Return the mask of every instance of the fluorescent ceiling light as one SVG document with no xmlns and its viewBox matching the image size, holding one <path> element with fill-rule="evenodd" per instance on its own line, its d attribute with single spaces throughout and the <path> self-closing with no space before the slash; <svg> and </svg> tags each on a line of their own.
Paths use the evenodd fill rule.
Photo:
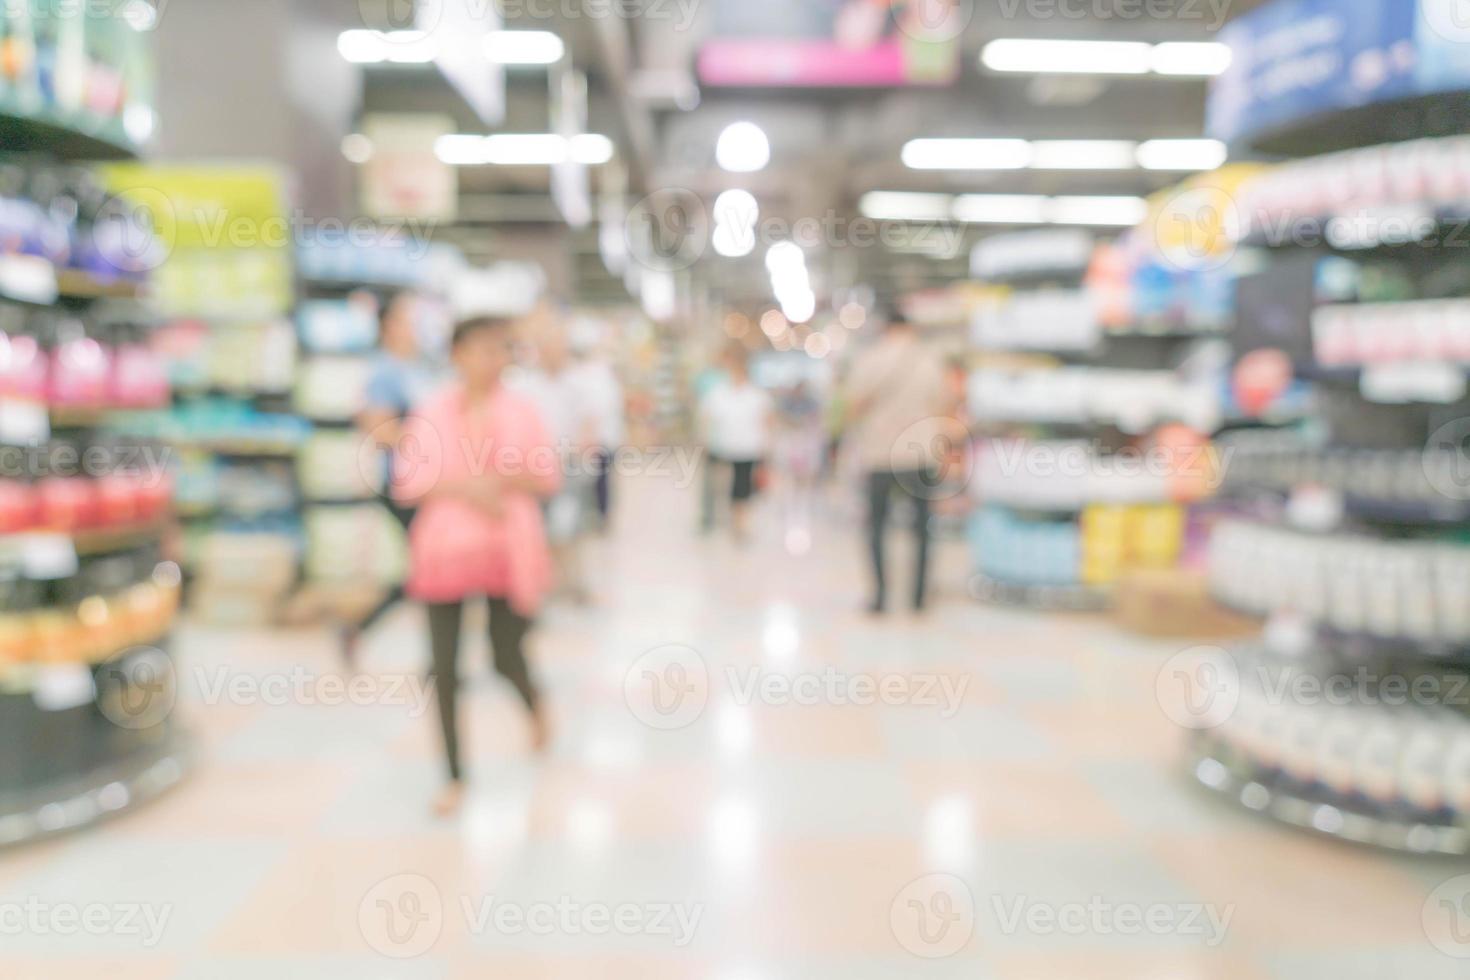
<svg viewBox="0 0 1470 980">
<path fill-rule="evenodd" d="M 805 256 L 800 246 L 790 241 L 781 241 L 771 245 L 765 257 L 766 268 L 775 276 L 783 270 L 801 269 L 804 275 L 805 263 Z"/>
<path fill-rule="evenodd" d="M 1049 219 L 1052 223 L 1061 224 L 1112 226 L 1133 226 L 1141 223 L 1147 215 L 1147 204 L 1142 198 L 1123 196 L 1064 196 L 1052 198 L 1049 207 Z"/>
<path fill-rule="evenodd" d="M 350 162 L 356 164 L 364 164 L 372 158 L 374 151 L 374 146 L 371 140 L 366 135 L 359 133 L 353 133 L 344 137 L 341 142 L 341 150 L 345 158 Z"/>
<path fill-rule="evenodd" d="M 512 66 L 533 66 L 554 64 L 562 59 L 565 49 L 562 39 L 554 32 L 538 30 L 503 30 L 490 33 L 484 36 L 483 47 L 486 57 L 493 63 Z"/>
<path fill-rule="evenodd" d="M 1008 38 L 994 40 L 985 45 L 981 55 L 982 64 L 994 71 L 1007 72 L 1109 74 L 1147 74 L 1152 64 L 1152 45 L 1144 42 L 1023 39 Z"/>
<path fill-rule="evenodd" d="M 951 199 L 950 195 L 934 193 L 882 191 L 873 191 L 864 194 L 859 202 L 859 209 L 863 216 L 875 220 L 900 221 L 944 221 L 950 217 Z"/>
<path fill-rule="evenodd" d="M 1045 74 L 1067 74 L 1140 75 L 1152 73 L 1173 76 L 1212 76 L 1222 74 L 1231 64 L 1232 54 L 1228 45 L 1216 42 L 1166 42 L 1158 44 L 1128 41 L 1090 41 L 1004 38 L 991 41 L 982 49 L 981 64 L 994 71 Z"/>
<path fill-rule="evenodd" d="M 1023 169 L 1030 163 L 1032 154 L 1030 144 L 1022 139 L 933 138 L 909 140 L 904 146 L 901 155 L 902 162 L 911 169 L 993 170 Z"/>
<path fill-rule="evenodd" d="M 1135 157 L 1137 145 L 1131 141 L 1109 140 L 1044 140 L 1031 143 L 1032 156 L 1031 167 L 1035 169 L 1060 170 L 1132 170 L 1137 164 Z"/>
<path fill-rule="evenodd" d="M 716 161 L 722 169 L 732 172 L 752 172 L 762 170 L 770 160 L 770 145 L 765 133 L 752 122 L 742 121 L 727 126 L 718 137 L 716 148 Z"/>
<path fill-rule="evenodd" d="M 451 134 L 438 137 L 435 142 L 435 153 L 440 161 L 447 164 L 461 166 L 485 164 L 484 137 L 470 134 Z"/>
<path fill-rule="evenodd" d="M 435 143 L 435 155 L 444 163 L 463 166 L 488 165 L 531 166 L 560 164 L 569 160 L 584 164 L 602 164 L 611 159 L 614 148 L 610 139 L 600 134 L 579 134 L 568 139 L 558 134 L 496 134 L 489 136 L 466 134 L 453 134 L 439 137 Z"/>
<path fill-rule="evenodd" d="M 484 151 L 487 163 L 503 165 L 551 165 L 564 162 L 567 157 L 566 139 L 558 134 L 505 134 L 493 134 L 485 138 Z"/>
<path fill-rule="evenodd" d="M 373 64 L 387 62 L 402 64 L 416 64 L 432 62 L 438 55 L 438 46 L 433 37 L 423 31 L 400 31 L 384 32 L 362 29 L 343 31 L 338 38 L 338 49 L 343 58 L 350 62 L 361 64 Z"/>
<path fill-rule="evenodd" d="M 1164 42 L 1153 47 L 1151 67 L 1154 72 L 1162 75 L 1213 76 L 1220 75 L 1229 68 L 1233 56 L 1229 45 L 1217 42 Z"/>
<path fill-rule="evenodd" d="M 803 323 L 809 320 L 814 316 L 816 309 L 816 299 L 814 294 L 809 290 L 799 295 L 790 297 L 780 303 L 782 312 L 786 319 L 792 323 Z"/>
<path fill-rule="evenodd" d="M 1042 224 L 1048 220 L 1049 198 L 1038 195 L 965 194 L 954 198 L 952 213 L 955 220 L 966 223 L 988 224 Z"/>
<path fill-rule="evenodd" d="M 712 215 L 717 226 L 728 225 L 737 230 L 744 230 L 752 228 L 758 220 L 759 208 L 756 198 L 748 191 L 741 189 L 731 189 L 723 192 L 716 198 L 712 210 Z"/>
<path fill-rule="evenodd" d="M 1151 170 L 1203 171 L 1216 169 L 1225 163 L 1228 157 L 1228 151 L 1224 142 L 1208 139 L 1163 139 L 1147 141 L 1137 148 L 1137 161 L 1141 167 Z"/>
<path fill-rule="evenodd" d="M 749 255 L 755 248 L 755 235 L 753 227 L 747 225 L 743 227 L 728 223 L 720 223 L 715 226 L 711 239 L 711 243 L 717 254 L 724 257 L 737 258 Z"/>
<path fill-rule="evenodd" d="M 607 137 L 601 134 L 583 133 L 571 137 L 569 141 L 569 151 L 571 159 L 578 163 L 590 165 L 604 164 L 611 160 L 614 154 L 614 143 Z"/>
</svg>

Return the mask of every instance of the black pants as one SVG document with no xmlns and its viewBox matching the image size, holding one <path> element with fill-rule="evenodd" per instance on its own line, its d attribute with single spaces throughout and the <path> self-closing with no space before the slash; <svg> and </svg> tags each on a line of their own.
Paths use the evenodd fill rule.
<svg viewBox="0 0 1470 980">
<path fill-rule="evenodd" d="M 462 775 L 457 723 L 458 655 L 464 602 L 427 603 L 432 654 L 429 678 L 435 685 L 449 774 L 452 779 L 459 780 Z M 528 709 L 534 710 L 539 698 L 524 655 L 524 640 L 532 624 L 530 619 L 515 612 L 505 599 L 490 598 L 489 635 L 495 669 L 515 687 Z"/>
<path fill-rule="evenodd" d="M 404 598 L 405 592 L 403 584 L 396 584 L 389 587 L 383 598 L 358 624 L 356 628 L 360 632 L 368 630 L 380 620 L 390 609 Z M 410 527 L 417 509 L 403 506 L 390 499 L 386 499 L 382 502 L 392 515 L 402 526 L 406 535 Z"/>
<path fill-rule="evenodd" d="M 914 513 L 913 531 L 916 545 L 916 564 L 914 578 L 913 607 L 918 610 L 924 606 L 927 586 L 930 535 L 929 530 L 930 502 L 923 489 L 933 485 L 932 477 L 922 471 L 903 473 L 887 471 L 871 471 L 868 475 L 868 532 L 874 584 L 874 607 L 881 608 L 886 601 L 887 591 L 886 587 L 884 533 L 892 497 L 896 491 L 912 502 Z"/>
<path fill-rule="evenodd" d="M 594 451 L 593 466 L 596 474 L 595 495 L 597 511 L 601 521 L 605 523 L 610 513 L 611 501 L 611 489 L 610 485 L 612 454 L 608 448 L 600 448 Z"/>
</svg>

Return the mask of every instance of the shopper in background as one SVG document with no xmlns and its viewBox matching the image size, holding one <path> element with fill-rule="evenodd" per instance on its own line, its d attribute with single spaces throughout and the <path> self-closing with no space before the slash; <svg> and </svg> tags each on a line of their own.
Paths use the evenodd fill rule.
<svg viewBox="0 0 1470 980">
<path fill-rule="evenodd" d="M 591 454 L 598 441 L 598 420 L 592 395 L 574 370 L 565 321 L 554 307 L 544 304 L 528 318 L 524 326 L 534 361 L 517 374 L 513 385 L 533 399 L 547 425 L 563 466 L 561 488 L 545 505 L 546 526 L 555 565 L 559 591 L 574 602 L 585 605 L 590 599 L 582 564 L 582 548 L 586 535 L 595 482 L 595 472 Z"/>
<path fill-rule="evenodd" d="M 454 811 L 462 799 L 463 777 L 457 726 L 458 652 L 465 599 L 481 594 L 489 598 L 489 633 L 495 669 L 514 686 L 530 713 L 531 743 L 539 751 L 549 742 L 549 724 L 526 660 L 524 644 L 532 622 L 553 580 L 540 502 L 553 496 L 561 486 L 561 466 L 547 428 L 533 399 L 502 384 L 502 375 L 512 362 L 514 330 L 509 320 L 481 317 L 460 322 L 453 331 L 451 357 L 458 380 L 416 408 L 404 424 L 402 448 L 394 463 L 394 494 L 399 501 L 419 509 L 410 531 L 409 594 L 427 604 L 432 652 L 431 678 L 435 684 L 450 781 L 434 808 L 443 815 Z"/>
<path fill-rule="evenodd" d="M 365 406 L 355 419 L 357 431 L 377 446 L 380 455 L 384 490 L 383 503 L 407 533 L 414 515 L 413 508 L 400 504 L 387 492 L 394 448 L 401 434 L 401 424 L 412 408 L 430 393 L 435 383 L 435 374 L 422 354 L 418 332 L 420 300 L 413 292 L 403 291 L 390 296 L 381 304 L 378 349 L 374 354 L 365 391 Z M 341 640 L 343 657 L 349 664 L 355 663 L 362 636 L 404 597 L 403 586 L 392 586 L 376 606 L 356 624 L 343 628 Z"/>
<path fill-rule="evenodd" d="M 707 441 L 706 420 L 706 403 L 711 393 L 727 383 L 729 378 L 724 366 L 723 355 L 718 360 L 713 360 L 694 376 L 692 383 L 693 396 L 696 409 L 696 427 L 699 437 L 705 442 L 701 470 L 699 530 L 703 534 L 707 534 L 714 530 L 717 508 L 718 486 L 723 467 L 714 457 Z"/>
<path fill-rule="evenodd" d="M 741 348 L 731 348 L 726 357 L 728 380 L 712 389 L 702 403 L 702 424 L 711 461 L 726 465 L 730 468 L 731 527 L 736 540 L 743 543 L 749 539 L 749 507 L 756 490 L 756 469 L 768 452 L 774 423 L 774 407 L 772 397 L 752 381 L 749 375 L 747 353 Z"/>
<path fill-rule="evenodd" d="M 574 362 L 571 372 L 573 382 L 592 414 L 594 422 L 593 440 L 590 455 L 595 481 L 593 489 L 597 530 L 607 532 L 611 508 L 611 465 L 613 457 L 626 439 L 625 401 L 622 387 L 614 368 L 601 348 L 601 332 L 597 324 L 584 322 L 573 328 L 569 335 Z"/>
<path fill-rule="evenodd" d="M 866 475 L 868 503 L 868 539 L 875 589 L 868 609 L 875 614 L 883 613 L 887 598 L 884 535 L 892 498 L 897 493 L 912 505 L 916 551 L 912 606 L 917 613 L 925 607 L 930 540 L 929 503 L 940 459 L 937 443 L 945 430 L 944 416 L 953 411 L 943 361 L 920 341 L 914 329 L 903 316 L 891 315 L 879 340 L 857 358 L 846 389 L 849 415 L 852 425 L 851 442 Z"/>
</svg>

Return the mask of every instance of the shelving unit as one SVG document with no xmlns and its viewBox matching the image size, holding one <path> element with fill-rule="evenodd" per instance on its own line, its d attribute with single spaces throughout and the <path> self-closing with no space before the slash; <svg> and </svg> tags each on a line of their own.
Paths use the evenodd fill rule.
<svg viewBox="0 0 1470 980">
<path fill-rule="evenodd" d="M 1144 472 L 1129 474 L 1124 454 L 1137 450 L 1131 443 L 1168 423 L 1199 415 L 1209 429 L 1218 410 L 1198 385 L 1188 385 L 1172 371 L 1190 345 L 1218 334 L 1218 328 L 1164 312 L 1110 321 L 1089 282 L 1103 253 L 1087 231 L 1047 230 L 997 236 L 982 241 L 971 256 L 972 271 L 988 288 L 972 323 L 969 411 L 974 439 L 973 493 L 980 508 L 972 519 L 971 535 L 977 568 L 970 591 L 986 601 L 1048 609 L 1100 610 L 1110 606 L 1118 573 L 1127 566 L 1126 539 L 1146 523 L 1156 532 L 1165 530 L 1156 513 L 1176 506 L 1178 486 L 1168 478 Z M 1031 473 L 1025 462 L 1040 453 L 1050 462 L 1046 472 Z M 1152 566 L 1162 559 L 1140 545 L 1136 557 Z M 1176 555 L 1184 539 L 1182 522 L 1177 522 Z"/>
<path fill-rule="evenodd" d="M 190 737 L 170 709 L 174 683 L 170 629 L 177 604 L 178 570 L 163 550 L 173 524 L 171 515 L 142 511 L 141 496 L 127 506 L 149 516 L 128 521 L 106 517 L 102 509 L 76 530 L 41 524 L 0 536 L 0 586 L 7 592 L 0 613 L 5 620 L 0 651 L 0 740 L 7 748 L 0 763 L 0 847 L 72 830 L 150 801 L 186 777 L 194 755 Z M 85 323 L 91 339 L 102 325 L 122 323 L 130 330 L 144 326 L 149 287 L 131 271 L 106 278 L 40 255 L 0 255 L 0 303 L 23 309 L 20 331 L 41 329 L 36 319 L 57 312 L 69 322 Z M 27 166 L 66 166 L 131 157 L 134 148 L 122 135 L 121 125 L 19 105 L 12 90 L 0 98 L 0 141 L 7 151 L 28 151 Z M 49 405 L 0 386 L 0 409 L 27 422 L 2 438 L 11 445 L 53 451 L 60 435 L 72 448 L 106 444 L 118 413 L 139 408 L 116 400 L 123 383 L 109 373 L 106 399 Z M 50 367 L 41 399 L 55 399 L 56 368 Z M 159 712 L 139 714 L 118 706 L 159 705 Z M 49 469 L 20 476 L 22 482 L 57 475 Z M 100 474 L 85 472 L 74 479 L 91 481 Z"/>
<path fill-rule="evenodd" d="M 1212 791 L 1280 823 L 1355 843 L 1439 857 L 1470 855 L 1470 718 L 1448 692 L 1470 690 L 1470 630 L 1456 618 L 1470 593 L 1459 586 L 1458 568 L 1470 575 L 1470 497 L 1445 486 L 1464 450 L 1433 444 L 1436 428 L 1470 413 L 1463 385 L 1448 401 L 1429 391 L 1383 401 L 1365 392 L 1365 373 L 1400 362 L 1426 365 L 1440 378 L 1466 372 L 1458 336 L 1470 337 L 1470 286 L 1453 273 L 1460 253 L 1439 236 L 1470 216 L 1470 143 L 1462 136 L 1434 141 L 1435 127 L 1413 128 L 1416 117 L 1381 107 L 1327 113 L 1250 139 L 1256 149 L 1294 151 L 1310 145 L 1336 151 L 1267 169 L 1241 188 L 1242 247 L 1271 249 L 1270 268 L 1242 286 L 1240 321 L 1233 336 L 1236 358 L 1268 349 L 1314 387 L 1300 431 L 1231 434 L 1238 454 L 1223 493 L 1234 503 L 1238 531 L 1260 542 L 1291 532 L 1277 552 L 1290 569 L 1273 568 L 1274 559 L 1240 563 L 1240 533 L 1212 541 L 1212 580 L 1219 598 L 1269 622 L 1266 639 L 1231 651 L 1242 670 L 1241 706 L 1220 725 L 1192 735 L 1190 777 Z M 1349 697 L 1268 696 L 1254 678 L 1261 671 L 1295 672 L 1315 684 L 1337 684 Z M 1417 221 L 1414 234 L 1392 232 L 1394 219 Z M 1339 228 L 1356 221 L 1368 236 L 1344 237 Z M 1260 582 L 1242 602 L 1244 575 Z M 1384 697 L 1388 683 L 1408 694 Z"/>
</svg>

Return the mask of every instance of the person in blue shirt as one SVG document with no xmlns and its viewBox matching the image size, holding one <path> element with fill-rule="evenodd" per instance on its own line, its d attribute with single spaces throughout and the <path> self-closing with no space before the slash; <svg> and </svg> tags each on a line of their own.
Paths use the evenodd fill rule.
<svg viewBox="0 0 1470 980">
<path fill-rule="evenodd" d="M 374 355 L 365 392 L 364 406 L 355 421 L 359 433 L 379 447 L 383 479 L 381 502 L 407 532 L 415 512 L 393 500 L 388 488 L 393 452 L 400 435 L 402 423 L 413 407 L 431 393 L 436 384 L 436 376 L 423 355 L 418 334 L 419 298 L 409 290 L 389 296 L 381 306 L 378 349 Z M 342 636 L 343 657 L 349 663 L 355 661 L 362 634 L 376 623 L 404 597 L 402 586 L 393 586 L 379 603 L 359 622 L 344 629 Z"/>
</svg>

